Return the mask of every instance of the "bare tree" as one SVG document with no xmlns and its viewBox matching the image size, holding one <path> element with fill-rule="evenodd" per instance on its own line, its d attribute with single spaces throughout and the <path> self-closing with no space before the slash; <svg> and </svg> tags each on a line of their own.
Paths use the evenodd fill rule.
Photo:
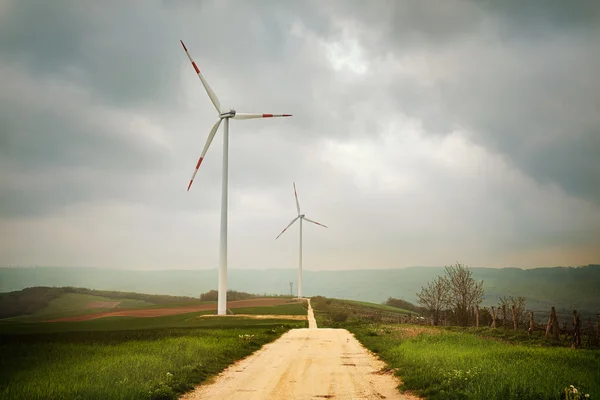
<svg viewBox="0 0 600 400">
<path fill-rule="evenodd" d="M 428 283 L 427 286 L 421 288 L 421 291 L 417 295 L 419 304 L 420 304 L 429 311 L 433 318 L 434 325 L 438 325 L 441 314 L 441 312 L 447 308 L 450 300 L 450 294 L 448 282 L 445 277 L 439 276 L 433 281 Z"/>
<path fill-rule="evenodd" d="M 455 266 L 445 266 L 446 274 L 445 280 L 447 280 L 450 292 L 450 299 L 449 304 L 459 325 L 466 326 L 469 324 L 471 307 L 480 305 L 483 300 L 483 281 L 477 282 L 472 278 L 470 270 L 465 266 L 458 263 Z"/>
</svg>

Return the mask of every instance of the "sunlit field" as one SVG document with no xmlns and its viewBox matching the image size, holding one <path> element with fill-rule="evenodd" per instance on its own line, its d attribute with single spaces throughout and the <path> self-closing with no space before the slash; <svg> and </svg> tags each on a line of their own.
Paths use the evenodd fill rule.
<svg viewBox="0 0 600 400">
<path fill-rule="evenodd" d="M 600 351 L 592 349 L 575 349 L 553 346 L 538 339 L 529 340 L 526 335 L 509 335 L 510 341 L 489 334 L 488 330 L 472 330 L 448 329 L 418 325 L 376 323 L 349 318 L 346 322 L 335 322 L 324 302 L 312 302 L 323 327 L 332 326 L 349 329 L 369 349 L 379 355 L 402 379 L 401 389 L 410 391 L 429 399 L 561 399 L 565 389 L 572 385 L 592 399 L 600 398 Z"/>
<path fill-rule="evenodd" d="M 216 317 L 200 317 L 203 312 L 162 317 L 148 318 L 105 318 L 92 321 L 30 324 L 2 323 L 0 329 L 0 399 L 172 399 L 225 368 L 229 364 L 252 353 L 264 344 L 272 341 L 291 328 L 306 327 L 306 321 Z"/>
</svg>

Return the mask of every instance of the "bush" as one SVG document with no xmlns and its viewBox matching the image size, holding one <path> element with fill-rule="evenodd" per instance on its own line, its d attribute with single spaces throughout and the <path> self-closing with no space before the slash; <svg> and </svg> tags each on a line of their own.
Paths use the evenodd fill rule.
<svg viewBox="0 0 600 400">
<path fill-rule="evenodd" d="M 230 301 L 243 300 L 255 298 L 260 297 L 253 294 L 231 290 L 227 290 L 227 300 Z M 205 301 L 218 301 L 218 291 L 214 290 L 211 290 L 207 292 L 200 295 L 200 300 Z"/>
<path fill-rule="evenodd" d="M 348 312 L 344 311 L 336 311 L 331 313 L 331 320 L 334 322 L 343 322 L 347 321 L 349 315 Z"/>
</svg>

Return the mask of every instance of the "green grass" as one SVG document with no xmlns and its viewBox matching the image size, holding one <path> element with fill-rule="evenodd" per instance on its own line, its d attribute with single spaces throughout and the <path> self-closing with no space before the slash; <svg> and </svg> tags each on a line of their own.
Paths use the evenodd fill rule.
<svg viewBox="0 0 600 400">
<path fill-rule="evenodd" d="M 270 315 L 307 315 L 307 310 L 304 302 L 295 302 L 297 303 L 284 304 L 275 306 L 265 307 L 258 307 L 236 308 L 232 309 L 235 314 L 246 314 L 259 315 L 263 314 Z"/>
<path fill-rule="evenodd" d="M 109 318 L 89 321 L 56 323 L 2 323 L 0 327 L 0 399 L 172 399 L 225 368 L 230 363 L 248 355 L 293 327 L 306 327 L 306 321 L 264 320 L 237 318 L 198 318 L 201 312 L 155 318 Z M 252 335 L 245 340 L 239 335 Z"/>
<path fill-rule="evenodd" d="M 52 300 L 43 308 L 33 314 L 3 319 L 6 321 L 34 322 L 57 318 L 90 314 L 123 309 L 142 308 L 149 306 L 153 306 L 152 304 L 142 300 L 132 299 L 118 299 L 99 296 L 86 294 L 72 293 L 65 293 Z M 117 301 L 121 302 L 116 308 L 85 308 L 89 302 L 115 302 Z"/>
<path fill-rule="evenodd" d="M 347 322 L 361 322 L 365 323 L 374 322 L 397 322 L 403 320 L 408 322 L 410 314 L 414 318 L 417 314 L 398 308 L 380 304 L 371 303 L 360 301 L 335 299 L 319 296 L 311 297 L 311 304 L 314 310 L 317 323 L 319 327 L 342 327 Z"/>
<path fill-rule="evenodd" d="M 383 304 L 377 304 L 368 302 L 352 300 L 339 300 L 348 304 L 361 306 L 377 310 L 387 311 L 400 313 L 405 314 L 410 314 L 417 315 L 417 313 L 407 310 Z"/>
<path fill-rule="evenodd" d="M 234 327 L 241 324 L 245 326 L 252 325 L 266 325 L 273 324 L 273 319 L 222 318 L 217 316 L 210 318 L 199 318 L 199 316 L 214 314 L 214 310 L 205 311 L 159 317 L 140 318 L 136 317 L 108 317 L 97 319 L 73 322 L 46 322 L 42 323 L 0 322 L 0 334 L 24 334 L 47 333 L 98 331 L 112 331 L 169 328 L 208 327 L 225 328 Z M 265 314 L 269 313 L 266 308 L 262 308 Z"/>
<path fill-rule="evenodd" d="M 592 399 L 600 398 L 600 352 L 592 350 L 575 350 L 567 348 L 531 346 L 483 338 L 475 335 L 434 328 L 402 325 L 371 325 L 347 324 L 347 326 L 366 347 L 375 352 L 392 368 L 396 369 L 403 382 L 402 389 L 413 391 L 429 399 L 560 399 L 564 388 L 573 385 L 588 393 Z"/>
</svg>

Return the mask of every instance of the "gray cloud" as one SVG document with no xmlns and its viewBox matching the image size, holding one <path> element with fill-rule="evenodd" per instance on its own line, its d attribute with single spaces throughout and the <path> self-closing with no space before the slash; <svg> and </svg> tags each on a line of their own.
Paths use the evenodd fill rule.
<svg viewBox="0 0 600 400">
<path fill-rule="evenodd" d="M 473 139 L 495 152 L 501 153 L 535 179 L 559 184 L 567 191 L 600 203 L 600 162 L 596 156 L 600 126 L 597 110 L 600 100 L 600 87 L 596 76 L 600 66 L 600 5 L 593 1 L 570 3 L 554 1 L 541 7 L 535 2 L 454 1 L 442 8 L 435 2 L 388 2 L 383 7 L 372 7 L 359 3 L 344 16 L 360 24 L 366 52 L 374 59 L 393 52 L 400 65 L 413 64 L 411 74 L 399 74 L 393 83 L 395 96 L 400 111 L 420 119 L 432 134 L 449 133 L 458 125 L 471 130 Z"/>
<path fill-rule="evenodd" d="M 307 268 L 381 267 L 440 264 L 459 259 L 471 265 L 545 265 L 562 256 L 560 263 L 597 262 L 600 186 L 598 97 L 600 92 L 595 71 L 600 70 L 596 3 L 554 3 L 533 9 L 530 3 L 469 1 L 421 2 L 282 2 L 259 0 L 252 2 L 56 2 L 51 6 L 14 1 L 1 4 L 0 43 L 0 185 L 0 224 L 14 234 L 2 246 L 0 263 L 81 264 L 146 267 L 215 267 L 217 260 L 221 178 L 222 132 L 217 135 L 190 192 L 184 191 L 216 114 L 178 42 L 183 39 L 224 106 L 243 112 L 293 113 L 293 118 L 231 122 L 230 140 L 230 262 L 233 268 L 296 266 L 297 231 L 273 241 L 295 213 L 291 182 L 296 181 L 306 215 L 329 225 L 330 229 L 306 229 Z M 36 242 L 36 252 L 25 250 L 30 241 Z"/>
</svg>

